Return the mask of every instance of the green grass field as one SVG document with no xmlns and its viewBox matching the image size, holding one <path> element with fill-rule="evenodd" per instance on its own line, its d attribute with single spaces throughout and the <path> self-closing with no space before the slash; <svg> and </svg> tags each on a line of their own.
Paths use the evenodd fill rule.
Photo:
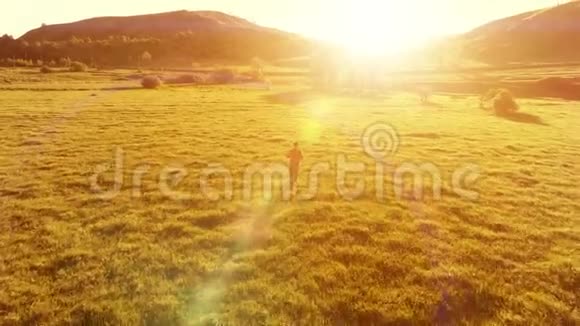
<svg viewBox="0 0 580 326">
<path fill-rule="evenodd" d="M 231 325 L 577 325 L 580 321 L 580 219 L 579 162 L 580 144 L 578 103 L 551 99 L 519 99 L 522 113 L 508 120 L 479 109 L 478 95 L 435 94 L 430 105 L 422 105 L 412 93 L 326 94 L 309 91 L 307 86 L 286 84 L 263 90 L 235 86 L 167 87 L 157 90 L 100 90 L 121 83 L 108 75 L 69 74 L 45 76 L 2 72 L 13 81 L 0 94 L 0 324 L 56 325 L 65 324 L 102 325 Z M 299 141 L 305 156 L 303 170 L 327 161 L 332 168 L 321 176 L 321 188 L 313 200 L 262 200 L 259 192 L 249 201 L 242 199 L 242 172 L 252 163 L 285 163 L 285 156 L 294 141 Z M 360 138 L 366 127 L 382 120 L 398 130 L 400 148 L 390 159 L 385 179 L 385 200 L 375 200 L 374 161 L 361 149 Z M 431 163 L 441 171 L 443 186 L 441 200 L 429 193 L 421 199 L 409 197 L 410 180 L 402 199 L 395 196 L 393 170 L 406 163 Z M 106 201 L 91 190 L 90 180 L 98 166 L 115 164 L 115 148 L 123 149 L 123 185 L 118 196 Z M 208 164 L 222 164 L 234 175 L 234 199 L 213 201 L 201 194 L 199 180 Z M 367 164 L 367 172 L 350 174 L 348 186 L 362 179 L 368 187 L 358 199 L 348 202 L 337 192 L 335 172 L 337 157 L 343 154 L 351 161 Z M 480 195 L 473 201 L 457 195 L 452 188 L 452 173 L 468 163 L 479 166 L 481 177 L 468 187 Z M 186 199 L 167 198 L 159 189 L 159 177 L 166 167 L 181 167 L 189 173 L 173 189 L 192 194 Z M 134 171 L 147 165 L 140 198 L 133 194 Z M 102 186 L 113 187 L 113 173 L 106 173 L 99 179 Z M 301 174 L 299 192 L 306 192 L 308 175 Z"/>
</svg>

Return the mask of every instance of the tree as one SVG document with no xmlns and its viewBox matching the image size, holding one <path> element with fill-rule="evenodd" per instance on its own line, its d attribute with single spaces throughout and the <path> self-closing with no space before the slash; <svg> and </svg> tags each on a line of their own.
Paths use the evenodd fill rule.
<svg viewBox="0 0 580 326">
<path fill-rule="evenodd" d="M 251 65 L 252 69 L 251 74 L 252 78 L 257 81 L 263 81 L 264 79 L 264 65 L 263 61 L 259 58 L 255 56 L 252 60 Z"/>
<path fill-rule="evenodd" d="M 152 56 L 148 51 L 144 51 L 141 56 L 141 60 L 143 64 L 147 64 L 151 63 L 152 59 Z"/>
<path fill-rule="evenodd" d="M 260 75 L 264 74 L 263 73 L 264 65 L 262 60 L 258 57 L 254 57 L 252 60 L 252 68 L 254 71 L 256 73 Z"/>
<path fill-rule="evenodd" d="M 30 45 L 28 41 L 24 40 L 23 39 L 20 43 L 24 53 L 24 60 L 27 60 L 28 58 L 28 49 Z"/>
<path fill-rule="evenodd" d="M 71 59 L 67 57 L 63 58 L 60 58 L 59 61 L 59 66 L 64 67 L 70 67 L 72 63 Z"/>
</svg>

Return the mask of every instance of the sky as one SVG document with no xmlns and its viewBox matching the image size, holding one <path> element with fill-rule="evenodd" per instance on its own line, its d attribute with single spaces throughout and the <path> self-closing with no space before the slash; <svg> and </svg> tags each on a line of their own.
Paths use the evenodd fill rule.
<svg viewBox="0 0 580 326">
<path fill-rule="evenodd" d="M 364 44 L 373 40 L 379 35 L 385 40 L 400 43 L 411 43 L 438 36 L 464 32 L 492 20 L 535 9 L 556 5 L 558 0 L 373 0 L 162 0 L 100 0 L 96 1 L 44 0 L 28 1 L 24 0 L 7 2 L 0 13 L 0 35 L 9 34 L 18 37 L 29 30 L 39 27 L 44 23 L 51 24 L 70 22 L 100 16 L 122 16 L 183 10 L 217 10 L 241 17 L 263 26 L 272 27 L 319 39 L 347 43 L 357 42 Z"/>
</svg>

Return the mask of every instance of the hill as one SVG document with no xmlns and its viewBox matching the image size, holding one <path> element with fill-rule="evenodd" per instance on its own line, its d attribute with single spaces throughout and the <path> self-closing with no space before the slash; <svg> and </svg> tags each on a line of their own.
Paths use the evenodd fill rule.
<svg viewBox="0 0 580 326">
<path fill-rule="evenodd" d="M 152 37 L 167 37 L 178 33 L 219 31 L 224 32 L 241 30 L 284 35 L 284 33 L 276 30 L 262 27 L 241 18 L 214 11 L 182 11 L 154 14 L 123 17 L 99 17 L 66 24 L 46 25 L 30 31 L 23 35 L 21 39 L 31 42 L 42 41 L 67 41 L 74 37 L 79 38 L 90 38 L 94 40 L 102 40 L 110 37 L 125 36 L 133 38 Z"/>
<path fill-rule="evenodd" d="M 181 66 L 200 61 L 211 61 L 246 62 L 255 56 L 271 60 L 304 55 L 310 52 L 310 42 L 297 35 L 257 25 L 244 19 L 213 11 L 178 11 L 174 12 L 126 17 L 106 17 L 94 18 L 66 24 L 48 25 L 29 31 L 20 38 L 15 40 L 6 36 L 0 39 L 0 58 L 21 58 L 29 60 L 56 61 L 64 57 L 96 65 L 116 66 L 123 65 L 140 65 L 142 55 L 145 51 L 152 55 L 151 65 L 162 66 Z"/>
<path fill-rule="evenodd" d="M 574 1 L 559 6 L 525 13 L 492 22 L 476 29 L 466 34 L 461 38 L 464 45 L 464 49 L 467 56 L 488 63 L 529 62 L 551 62 L 576 61 L 580 59 L 580 45 L 577 41 L 580 37 L 580 1 Z"/>
</svg>

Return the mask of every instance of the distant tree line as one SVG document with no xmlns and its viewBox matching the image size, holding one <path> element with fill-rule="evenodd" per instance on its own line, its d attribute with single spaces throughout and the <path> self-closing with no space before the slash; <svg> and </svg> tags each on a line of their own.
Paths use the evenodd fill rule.
<svg viewBox="0 0 580 326">
<path fill-rule="evenodd" d="M 310 51 L 306 42 L 298 37 L 261 33 L 249 30 L 245 31 L 211 32 L 206 30 L 202 33 L 188 32 L 179 33 L 165 38 L 133 38 L 125 36 L 112 36 L 103 40 L 93 40 L 89 38 L 80 38 L 74 37 L 66 41 L 45 41 L 31 42 L 6 35 L 0 37 L 0 62 L 4 65 L 36 65 L 41 62 L 45 64 L 51 63 L 58 64 L 65 60 L 82 62 L 95 66 L 140 66 L 145 59 L 147 64 L 158 66 L 191 65 L 192 61 L 215 61 L 248 62 L 255 57 L 259 57 L 269 60 L 305 55 Z M 144 58 L 143 53 L 148 53 Z"/>
</svg>

